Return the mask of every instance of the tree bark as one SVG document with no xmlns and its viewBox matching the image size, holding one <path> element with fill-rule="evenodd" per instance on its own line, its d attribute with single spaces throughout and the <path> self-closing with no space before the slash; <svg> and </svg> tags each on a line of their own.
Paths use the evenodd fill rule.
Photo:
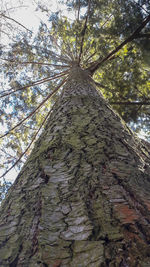
<svg viewBox="0 0 150 267">
<path fill-rule="evenodd" d="M 88 73 L 77 66 L 73 66 L 67 82 L 59 98 L 54 107 L 44 131 L 36 143 L 30 156 L 9 192 L 1 208 L 0 225 L 0 266 L 34 267 L 38 266 L 63 267 L 81 267 L 116 266 L 120 267 L 131 266 L 136 266 L 150 267 L 150 157 L 146 146 L 125 124 L 122 120 L 111 108 L 101 94 L 97 90 Z"/>
</svg>

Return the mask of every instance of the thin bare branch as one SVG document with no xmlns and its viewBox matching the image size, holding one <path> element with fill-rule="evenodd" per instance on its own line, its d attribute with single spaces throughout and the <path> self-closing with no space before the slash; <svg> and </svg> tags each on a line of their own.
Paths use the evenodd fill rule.
<svg viewBox="0 0 150 267">
<path fill-rule="evenodd" d="M 52 80 L 60 78 L 60 77 L 65 76 L 68 72 L 69 71 L 66 71 L 62 72 L 60 74 L 54 75 L 49 78 L 45 78 L 37 81 L 36 82 L 32 82 L 32 83 L 20 88 L 16 89 L 12 91 L 10 91 L 1 96 L 0 97 L 1 98 L 5 97 L 9 95 L 17 92 L 21 90 L 27 89 L 28 87 L 32 87 L 43 83 L 48 82 Z"/>
<path fill-rule="evenodd" d="M 133 0 L 135 3 L 136 4 L 142 9 L 149 15 L 150 15 L 150 13 L 141 5 L 140 5 L 137 1 Z"/>
<path fill-rule="evenodd" d="M 103 28 L 111 18 L 113 15 L 114 14 L 110 14 L 108 18 L 106 20 L 102 25 L 101 28 Z"/>
<path fill-rule="evenodd" d="M 27 152 L 30 148 L 35 140 L 41 129 L 45 123 L 50 114 L 52 110 L 50 110 L 43 121 L 39 128 L 33 137 L 32 141 L 30 143 L 25 150 L 15 162 L 6 172 L 5 171 L 1 177 L 0 175 L 0 178 L 4 177 L 7 173 L 15 167 L 22 158 Z"/>
<path fill-rule="evenodd" d="M 58 54 L 53 52 L 51 53 L 55 54 L 56 57 L 58 57 L 65 62 L 69 63 L 71 58 L 72 61 L 72 53 L 70 53 L 70 46 L 66 43 L 64 41 L 63 39 L 63 41 L 67 47 L 67 50 L 63 49 L 63 50 L 65 57 L 61 56 L 63 55 L 58 55 Z M 58 46 L 57 39 L 52 35 L 49 36 L 52 43 L 61 51 L 62 51 L 62 48 L 59 44 Z M 57 26 L 55 22 L 52 23 L 55 24 Z M 69 50 L 69 55 L 68 53 Z M 68 60 L 65 59 L 67 58 Z"/>
<path fill-rule="evenodd" d="M 78 2 L 78 8 L 77 19 L 79 22 L 80 12 L 80 0 Z"/>
<path fill-rule="evenodd" d="M 34 33 L 32 31 L 28 29 L 23 25 L 21 23 L 10 17 L 9 17 L 2 13 L 0 13 L 0 17 L 1 16 L 16 23 L 20 26 L 27 30 L 28 31 L 32 33 Z"/>
<path fill-rule="evenodd" d="M 50 79 L 46 77 L 46 78 L 41 79 L 37 81 L 31 83 L 27 85 L 16 89 L 12 88 L 4 91 L 6 93 L 1 96 L 0 97 L 1 98 L 5 97 L 6 96 L 21 90 L 23 90 L 29 87 L 31 87 L 45 82 L 48 82 L 46 81 Z M 2 91 L 1 93 L 3 93 Z"/>
<path fill-rule="evenodd" d="M 5 135 L 0 136 L 0 138 L 2 138 L 9 134 L 18 127 L 24 122 L 34 115 L 41 107 L 42 106 L 43 106 L 45 102 L 53 96 L 66 81 L 68 79 L 64 79 L 54 90 L 54 91 L 47 96 L 37 107 L 38 108 L 36 108 L 27 116 L 16 125 L 9 130 L 9 131 L 4 134 Z"/>
<path fill-rule="evenodd" d="M 50 55 L 60 62 L 61 61 L 65 62 L 66 64 L 66 62 L 68 63 L 71 61 L 68 59 L 65 58 L 67 57 L 60 55 L 59 55 L 56 53 L 52 51 L 49 51 Z"/>
<path fill-rule="evenodd" d="M 84 62 L 84 64 L 87 64 L 89 61 L 97 52 L 96 51 L 88 57 Z"/>
<path fill-rule="evenodd" d="M 72 61 L 72 59 L 68 54 L 68 49 L 67 52 L 64 48 L 63 52 L 64 56 L 63 57 L 61 53 L 61 55 L 56 54 L 58 58 L 59 56 L 63 61 L 65 58 L 65 61 L 67 57 L 69 63 L 71 58 Z M 58 51 L 61 51 L 62 54 L 62 48 L 57 42 L 56 38 L 55 38 L 52 36 L 50 36 L 50 38 L 55 47 L 56 47 L 60 50 Z"/>
<path fill-rule="evenodd" d="M 150 105 L 150 102 L 143 101 L 139 102 L 133 102 L 127 101 L 125 102 L 110 102 L 110 104 L 117 105 Z"/>
<path fill-rule="evenodd" d="M 88 7 L 87 14 L 85 20 L 84 26 L 82 31 L 81 34 L 82 38 L 80 47 L 79 60 L 79 64 L 81 60 L 81 56 L 83 51 L 83 47 L 85 35 L 87 27 L 87 23 L 90 11 L 90 2 L 91 4 L 90 0 L 88 0 Z"/>
<path fill-rule="evenodd" d="M 68 64 L 69 62 L 70 64 L 70 60 L 67 59 L 68 57 L 67 58 L 64 56 L 57 54 L 57 53 L 46 48 L 43 49 L 41 46 L 41 50 L 49 54 L 53 59 L 59 61 L 57 62 L 62 62 L 63 60 L 63 62 Z M 39 50 L 40 47 L 35 45 L 31 47 L 34 48 L 38 50 Z"/>
<path fill-rule="evenodd" d="M 76 21 L 77 19 L 77 25 L 79 25 L 80 13 L 80 0 L 76 0 L 76 5 L 75 3 L 77 11 L 77 13 L 75 10 Z M 78 40 L 78 30 L 76 30 L 75 36 L 76 40 L 75 49 L 75 59 L 79 58 L 78 57 L 78 50 L 77 46 Z M 78 5 L 78 9 L 77 7 Z"/>
<path fill-rule="evenodd" d="M 34 64 L 43 65 L 56 67 L 60 68 L 64 68 L 71 67 L 68 65 L 60 65 L 48 63 L 41 62 L 27 61 L 22 62 L 20 61 L 12 60 L 1 58 L 0 59 L 2 60 L 18 64 Z"/>
<path fill-rule="evenodd" d="M 89 68 L 86 68 L 92 73 L 90 74 L 94 74 L 94 73 L 100 66 L 100 65 L 109 59 L 115 54 L 124 46 L 128 43 L 134 40 L 138 36 L 140 32 L 146 25 L 150 20 L 150 15 L 148 16 L 147 16 L 138 28 L 124 41 L 116 48 L 111 52 L 104 58 L 102 59 L 98 59 L 96 63 L 93 64 L 93 62 Z"/>
<path fill-rule="evenodd" d="M 66 51 L 66 50 L 64 50 L 65 52 L 66 53 L 68 53 L 69 61 L 71 58 L 71 62 L 73 60 L 74 62 L 75 59 L 70 47 L 69 43 L 68 42 L 63 40 L 63 42 L 65 45 L 67 50 L 67 52 Z"/>
</svg>

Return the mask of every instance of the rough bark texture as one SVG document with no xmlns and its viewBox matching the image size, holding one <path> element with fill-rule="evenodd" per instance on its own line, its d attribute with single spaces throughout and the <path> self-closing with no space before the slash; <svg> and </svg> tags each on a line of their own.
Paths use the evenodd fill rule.
<svg viewBox="0 0 150 267">
<path fill-rule="evenodd" d="M 67 83 L 59 100 L 56 104 L 47 124 L 46 128 L 37 142 L 29 158 L 15 182 L 1 208 L 0 229 L 0 266 L 34 267 L 38 266 L 63 267 L 70 267 L 127 266 L 136 266 L 150 267 L 150 261 L 150 161 L 148 151 L 145 146 L 127 127 L 118 115 L 114 112 L 94 86 L 87 72 L 83 71 L 78 67 L 74 67 L 71 72 Z"/>
</svg>

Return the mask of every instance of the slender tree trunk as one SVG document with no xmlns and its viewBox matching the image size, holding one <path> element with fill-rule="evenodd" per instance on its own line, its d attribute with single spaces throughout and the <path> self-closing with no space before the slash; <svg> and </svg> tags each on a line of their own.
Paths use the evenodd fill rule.
<svg viewBox="0 0 150 267">
<path fill-rule="evenodd" d="M 69 267 L 128 266 L 136 266 L 150 267 L 150 158 L 146 147 L 131 131 L 105 101 L 103 97 L 96 89 L 88 73 L 77 66 L 73 66 L 63 91 L 52 112 L 46 127 L 36 144 L 29 158 L 8 194 L 1 208 L 0 229 L 0 266 L 28 267 L 45 266 L 51 267 L 64 266 Z"/>
</svg>

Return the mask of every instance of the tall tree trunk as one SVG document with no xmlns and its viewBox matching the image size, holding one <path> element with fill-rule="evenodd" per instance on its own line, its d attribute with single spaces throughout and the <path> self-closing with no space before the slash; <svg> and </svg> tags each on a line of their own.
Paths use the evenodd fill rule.
<svg viewBox="0 0 150 267">
<path fill-rule="evenodd" d="M 105 101 L 103 97 L 96 89 L 92 80 L 86 71 L 81 70 L 79 66 L 74 66 L 70 72 L 69 78 L 59 99 L 55 105 L 45 129 L 36 144 L 29 158 L 8 194 L 1 208 L 0 229 L 0 266 L 30 267 L 43 266 L 55 267 L 60 266 L 82 267 L 115 266 L 136 266 L 150 267 L 150 261 L 150 160 L 147 148 L 131 131 Z"/>
</svg>

